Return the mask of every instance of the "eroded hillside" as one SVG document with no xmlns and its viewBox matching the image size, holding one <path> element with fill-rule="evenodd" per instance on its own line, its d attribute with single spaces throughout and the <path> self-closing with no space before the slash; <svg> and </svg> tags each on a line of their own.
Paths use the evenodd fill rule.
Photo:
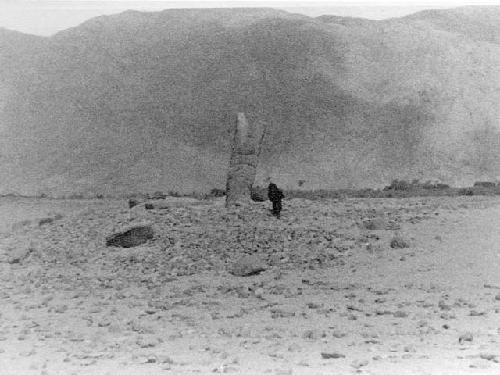
<svg viewBox="0 0 500 375">
<path fill-rule="evenodd" d="M 232 128 L 236 111 L 244 111 L 250 120 L 262 122 L 267 128 L 257 182 L 272 174 L 279 184 L 296 188 L 298 180 L 305 180 L 304 188 L 364 187 L 384 184 L 395 178 L 437 178 L 452 184 L 469 184 L 476 179 L 492 179 L 500 174 L 499 152 L 500 48 L 494 36 L 500 15 L 497 7 L 422 12 L 408 17 L 379 21 L 324 16 L 317 19 L 268 9 L 194 10 L 171 10 L 155 13 L 127 12 L 112 16 L 99 17 L 45 39 L 6 31 L 0 35 L 2 67 L 0 71 L 1 192 L 65 194 L 80 192 L 92 194 L 163 190 L 194 191 L 224 186 Z"/>
</svg>

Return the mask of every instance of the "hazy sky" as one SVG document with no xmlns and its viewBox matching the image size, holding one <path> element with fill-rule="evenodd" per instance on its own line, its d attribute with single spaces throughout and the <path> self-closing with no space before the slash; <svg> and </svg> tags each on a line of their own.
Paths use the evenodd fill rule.
<svg viewBox="0 0 500 375">
<path fill-rule="evenodd" d="M 42 35 L 50 35 L 58 31 L 75 26 L 90 18 L 106 14 L 119 13 L 128 9 L 133 9 L 147 11 L 157 11 L 170 8 L 223 7 L 271 7 L 312 16 L 317 16 L 323 14 L 331 14 L 379 19 L 401 16 L 424 9 L 435 8 L 447 8 L 465 5 L 500 5 L 500 0 L 468 0 L 413 1 L 395 0 L 353 1 L 324 1 L 251 0 L 228 0 L 224 1 L 204 0 L 173 1 L 151 0 L 146 1 L 128 0 L 108 1 L 90 0 L 0 0 L 0 27 L 21 31 L 27 33 Z"/>
</svg>

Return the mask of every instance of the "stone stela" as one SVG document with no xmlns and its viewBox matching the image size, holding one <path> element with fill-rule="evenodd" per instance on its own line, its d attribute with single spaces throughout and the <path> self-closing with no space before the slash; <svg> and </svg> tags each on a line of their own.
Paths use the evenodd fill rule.
<svg viewBox="0 0 500 375">
<path fill-rule="evenodd" d="M 226 185 L 226 207 L 239 202 L 250 201 L 252 186 L 255 180 L 261 131 L 260 127 L 255 124 L 249 124 L 244 113 L 238 113 L 237 115 L 228 173 Z"/>
</svg>

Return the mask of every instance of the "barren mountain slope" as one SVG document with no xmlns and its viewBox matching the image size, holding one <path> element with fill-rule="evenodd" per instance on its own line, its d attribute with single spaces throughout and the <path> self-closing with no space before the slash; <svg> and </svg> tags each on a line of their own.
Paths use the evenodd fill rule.
<svg viewBox="0 0 500 375">
<path fill-rule="evenodd" d="M 493 178 L 500 174 L 499 151 L 500 47 L 476 32 L 484 20 L 484 9 L 462 11 L 452 10 L 419 13 L 412 17 L 382 21 L 321 17 L 316 19 L 268 9 L 194 10 L 172 10 L 155 13 L 126 12 L 118 15 L 95 18 L 79 26 L 39 40 L 32 49 L 33 41 L 2 33 L 2 44 L 19 45 L 16 54 L 0 50 L 1 61 L 8 61 L 0 73 L 2 155 L 0 191 L 67 193 L 71 192 L 114 193 L 148 190 L 204 190 L 223 185 L 235 111 L 245 111 L 251 121 L 262 121 L 266 127 L 258 181 L 272 173 L 280 183 L 296 188 L 297 180 L 305 179 L 305 188 L 380 185 L 395 177 L 439 178 L 452 183 L 467 183 L 478 178 Z M 467 21 L 467 29 L 440 28 L 435 14 Z M 484 30 L 496 25 L 491 21 Z"/>
</svg>

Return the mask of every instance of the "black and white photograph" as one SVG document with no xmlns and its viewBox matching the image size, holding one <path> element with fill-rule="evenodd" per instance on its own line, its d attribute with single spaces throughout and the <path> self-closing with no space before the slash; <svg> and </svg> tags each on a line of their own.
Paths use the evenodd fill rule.
<svg viewBox="0 0 500 375">
<path fill-rule="evenodd" d="M 298 375 L 500 375 L 500 1 L 302 0 L 0 0 L 0 375 L 186 375 L 191 374 Z"/>
</svg>

